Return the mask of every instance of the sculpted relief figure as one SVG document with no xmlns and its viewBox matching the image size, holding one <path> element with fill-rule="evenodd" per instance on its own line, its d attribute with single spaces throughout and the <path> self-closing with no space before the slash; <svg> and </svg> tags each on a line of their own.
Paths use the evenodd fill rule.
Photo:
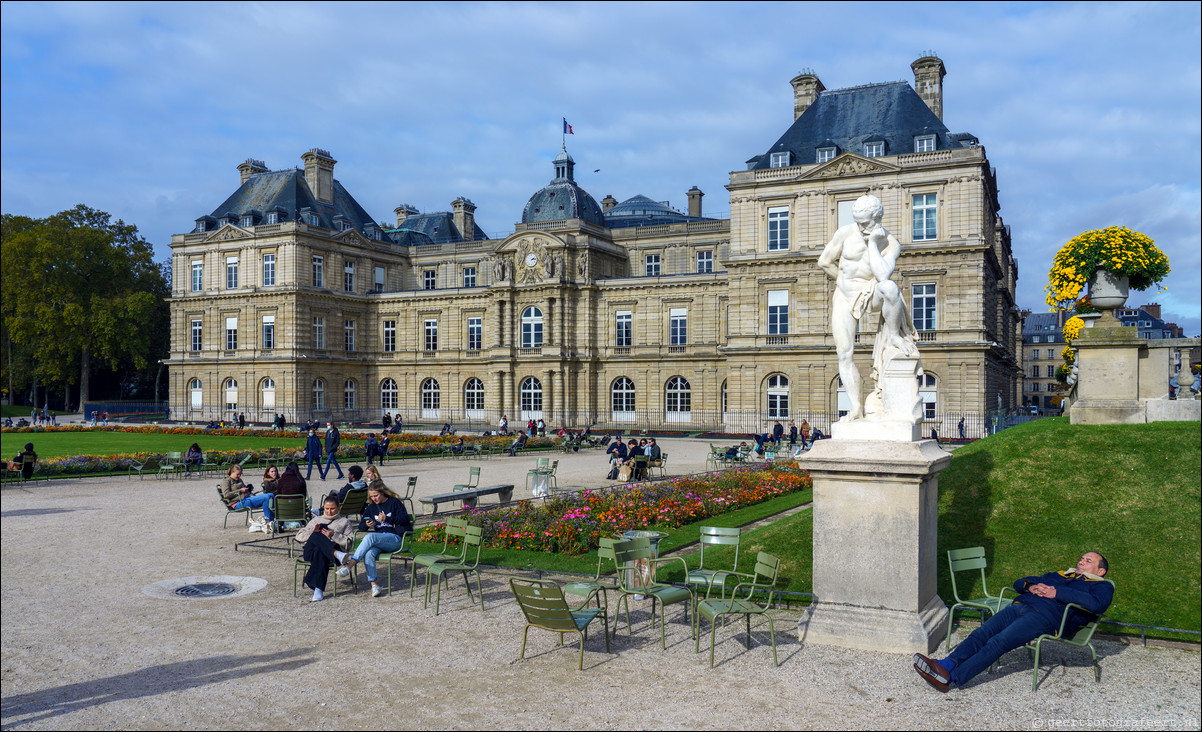
<svg viewBox="0 0 1202 732">
<path fill-rule="evenodd" d="M 900 243 L 881 224 L 883 205 L 875 196 L 864 195 L 855 202 L 852 213 L 854 223 L 839 228 L 819 258 L 819 265 L 835 282 L 832 307 L 832 331 L 837 353 L 840 376 L 851 402 L 848 414 L 839 421 L 846 422 L 867 418 L 901 417 L 910 418 L 909 414 L 881 414 L 882 394 L 881 379 L 890 361 L 898 355 L 917 356 L 916 332 L 897 284 L 890 279 L 900 252 Z M 867 313 L 880 312 L 880 323 L 874 345 L 872 377 L 876 385 L 866 404 L 861 395 L 861 375 L 853 359 L 857 324 Z"/>
</svg>

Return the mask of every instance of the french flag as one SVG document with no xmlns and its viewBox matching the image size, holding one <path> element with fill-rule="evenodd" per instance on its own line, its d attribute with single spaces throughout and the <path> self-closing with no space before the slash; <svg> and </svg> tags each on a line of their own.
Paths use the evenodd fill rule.
<svg viewBox="0 0 1202 732">
<path fill-rule="evenodd" d="M 563 118 L 563 134 L 574 134 L 572 127 L 566 120 L 566 118 Z"/>
</svg>

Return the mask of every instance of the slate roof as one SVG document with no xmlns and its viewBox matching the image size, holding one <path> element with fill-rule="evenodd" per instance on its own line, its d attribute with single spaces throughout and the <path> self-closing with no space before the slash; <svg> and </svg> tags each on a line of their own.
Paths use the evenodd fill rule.
<svg viewBox="0 0 1202 732">
<path fill-rule="evenodd" d="M 558 155 L 554 162 L 557 174 L 555 179 L 531 196 L 524 208 L 521 223 L 556 221 L 577 218 L 601 226 L 606 226 L 603 212 L 596 200 L 576 183 L 573 178 L 574 161 L 564 150 Z"/>
<path fill-rule="evenodd" d="M 1028 341 L 1031 335 L 1055 335 L 1057 341 L 1063 340 L 1062 329 L 1059 325 L 1058 314 L 1054 312 L 1045 312 L 1043 313 L 1032 313 L 1025 318 L 1022 332 L 1024 341 Z"/>
<path fill-rule="evenodd" d="M 298 221 L 302 210 L 306 208 L 319 217 L 321 227 L 339 230 L 343 227 L 334 224 L 334 217 L 340 215 L 356 229 L 363 231 L 364 227 L 377 225 L 374 220 L 337 180 L 333 181 L 333 204 L 319 203 L 314 197 L 300 168 L 260 173 L 251 176 L 236 191 L 213 211 L 211 217 L 218 218 L 229 215 L 238 219 L 246 213 L 256 212 L 260 215 L 272 210 L 281 211 L 283 221 Z"/>
<path fill-rule="evenodd" d="M 950 133 L 948 129 L 907 82 L 899 81 L 823 91 L 809 108 L 804 111 L 768 151 L 747 161 L 749 170 L 768 168 L 773 152 L 792 152 L 790 165 L 811 164 L 817 161 L 817 148 L 835 146 L 838 154 L 849 152 L 864 155 L 864 142 L 883 140 L 886 144 L 885 155 L 914 153 L 914 137 L 933 133 L 936 137 L 936 149 L 965 147 L 976 142 L 976 138 L 967 133 Z"/>
<path fill-rule="evenodd" d="M 431 243 L 439 244 L 464 241 L 465 239 L 454 223 L 454 218 L 451 212 L 414 213 L 409 215 L 399 227 L 388 232 L 401 245 L 417 245 Z M 474 225 L 473 240 L 477 241 L 489 239 L 478 225 Z M 404 236 L 404 242 L 398 236 L 406 232 L 414 236 Z"/>
<path fill-rule="evenodd" d="M 661 202 L 655 201 L 643 195 L 635 195 L 604 212 L 605 225 L 612 229 L 656 225 L 674 224 L 710 220 L 704 217 L 693 217 L 676 210 Z"/>
</svg>

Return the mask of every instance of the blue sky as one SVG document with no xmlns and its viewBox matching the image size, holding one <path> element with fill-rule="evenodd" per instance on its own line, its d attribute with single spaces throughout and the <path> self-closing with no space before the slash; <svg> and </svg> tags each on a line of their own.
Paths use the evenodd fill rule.
<svg viewBox="0 0 1202 732">
<path fill-rule="evenodd" d="M 1003 218 L 1011 228 L 1020 271 L 1019 305 L 1041 311 L 1050 258 L 1065 241 L 1082 230 L 1122 224 L 1147 233 L 1169 255 L 1173 269 L 1164 292 L 1133 293 L 1131 304 L 1155 301 L 1192 336 L 1202 332 L 1200 301 L 1201 20 L 1199 3 L 984 3 L 663 4 L 45 3 L 2 3 L 0 182 L 3 212 L 40 217 L 83 203 L 135 224 L 166 259 L 171 234 L 187 231 L 237 187 L 237 164 L 252 156 L 277 169 L 301 165 L 300 154 L 313 147 L 328 149 L 339 162 L 334 174 L 376 219 L 389 222 L 402 201 L 425 211 L 444 210 L 460 194 L 476 202 L 478 223 L 492 236 L 511 232 L 529 195 L 551 180 L 563 116 L 575 127 L 567 146 L 577 162 L 577 179 L 596 199 L 644 194 L 684 209 L 689 186 L 702 188 L 706 215 L 727 215 L 729 173 L 769 147 L 792 121 L 791 77 L 810 67 L 829 89 L 912 78 L 909 62 L 933 49 L 946 64 L 944 121 L 952 131 L 978 135 L 998 173 Z"/>
</svg>

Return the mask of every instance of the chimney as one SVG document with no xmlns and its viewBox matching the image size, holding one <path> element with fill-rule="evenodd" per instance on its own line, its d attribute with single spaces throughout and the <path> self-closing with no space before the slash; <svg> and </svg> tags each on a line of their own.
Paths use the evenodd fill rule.
<svg viewBox="0 0 1202 732">
<path fill-rule="evenodd" d="M 333 180 L 332 173 L 336 162 L 326 150 L 314 148 L 302 156 L 305 166 L 305 177 L 311 191 L 317 201 L 328 204 L 333 204 Z"/>
<path fill-rule="evenodd" d="M 396 215 L 396 224 L 399 229 L 404 223 L 408 216 L 418 213 L 417 209 L 407 204 L 403 203 L 393 210 Z"/>
<path fill-rule="evenodd" d="M 1155 319 L 1163 319 L 1161 305 L 1157 303 L 1149 303 L 1141 307 L 1142 310 Z"/>
<path fill-rule="evenodd" d="M 241 176 L 240 184 L 245 184 L 250 177 L 255 174 L 268 172 L 268 169 L 263 161 L 248 158 L 245 162 L 238 166 L 238 170 Z"/>
<path fill-rule="evenodd" d="M 459 231 L 464 241 L 471 241 L 475 240 L 475 235 L 474 212 L 477 207 L 468 199 L 462 196 L 455 199 L 452 203 L 454 224 Z"/>
<path fill-rule="evenodd" d="M 610 193 L 600 202 L 602 207 L 603 212 L 607 212 L 616 206 L 618 202 Z"/>
<path fill-rule="evenodd" d="M 688 215 L 691 217 L 702 217 L 702 198 L 705 194 L 696 186 L 693 187 L 687 191 L 688 203 Z"/>
<path fill-rule="evenodd" d="M 944 64 L 932 51 L 910 64 L 915 76 L 914 88 L 922 99 L 942 122 L 943 116 L 943 94 L 942 81 L 946 74 Z"/>
<path fill-rule="evenodd" d="M 803 69 L 802 73 L 790 81 L 794 91 L 794 120 L 798 118 L 814 103 L 825 87 L 811 69 Z"/>
</svg>

